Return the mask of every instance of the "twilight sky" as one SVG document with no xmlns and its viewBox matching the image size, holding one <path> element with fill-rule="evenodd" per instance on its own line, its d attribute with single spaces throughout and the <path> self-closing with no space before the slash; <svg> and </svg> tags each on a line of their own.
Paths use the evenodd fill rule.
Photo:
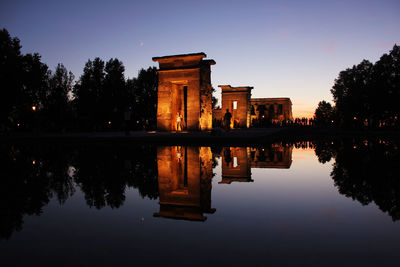
<svg viewBox="0 0 400 267">
<path fill-rule="evenodd" d="M 171 1 L 167 0 L 119 1 L 104 0 L 90 1 L 39 1 L 2 0 L 0 4 L 0 28 L 6 28 L 11 35 L 20 38 L 24 53 L 37 52 L 42 55 L 42 59 L 53 71 L 57 63 L 63 63 L 78 79 L 87 60 L 99 57 L 105 60 L 116 57 L 124 62 L 127 77 L 136 77 L 139 69 L 155 65 L 151 57 L 196 52 L 204 52 L 217 63 L 212 69 L 212 84 L 217 90 L 216 96 L 221 97 L 218 85 L 227 84 L 234 86 L 254 86 L 252 97 L 290 97 L 293 101 L 293 116 L 311 116 L 320 100 L 332 100 L 330 90 L 339 72 L 365 59 L 375 62 L 384 53 L 388 53 L 395 43 L 400 44 L 400 1 L 367 1 L 323 1 L 261 1 L 245 0 L 237 1 L 201 0 Z"/>
</svg>

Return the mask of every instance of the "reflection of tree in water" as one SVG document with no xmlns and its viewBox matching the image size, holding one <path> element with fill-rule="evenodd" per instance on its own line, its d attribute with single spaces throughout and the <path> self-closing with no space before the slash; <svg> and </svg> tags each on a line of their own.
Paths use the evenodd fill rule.
<svg viewBox="0 0 400 267">
<path fill-rule="evenodd" d="M 382 211 L 387 212 L 392 218 L 395 221 L 400 219 L 400 181 L 397 176 L 400 172 L 400 156 L 398 144 L 391 142 L 379 140 L 366 141 L 357 141 L 345 140 L 333 146 L 322 143 L 316 144 L 316 153 L 320 162 L 324 162 L 331 156 L 335 156 L 336 160 L 331 175 L 340 193 L 352 198 L 358 201 L 364 205 L 374 202 Z"/>
<path fill-rule="evenodd" d="M 328 162 L 335 156 L 336 152 L 336 145 L 334 142 L 328 141 L 318 141 L 314 143 L 315 149 L 315 154 L 317 155 L 318 159 L 319 162 L 324 164 Z"/>
<path fill-rule="evenodd" d="M 74 187 L 71 179 L 67 174 L 66 170 L 69 166 L 64 163 L 68 160 L 68 156 L 54 148 L 47 149 L 43 148 L 36 148 L 21 146 L 19 147 L 1 145 L 0 164 L 2 171 L 2 177 L 0 180 L 0 207 L 2 219 L 0 221 L 0 238 L 10 238 L 12 232 L 21 230 L 23 222 L 23 215 L 41 215 L 43 206 L 47 205 L 51 197 L 57 197 L 60 203 L 64 203 L 68 197 L 74 192 Z M 51 153 L 58 153 L 58 158 L 48 157 Z"/>
<path fill-rule="evenodd" d="M 0 228 L 0 239 L 8 239 L 14 231 L 18 231 L 22 229 L 24 215 L 40 215 L 44 206 L 48 204 L 51 198 L 56 197 L 62 205 L 75 191 L 75 187 L 79 186 L 84 193 L 88 205 L 100 208 L 105 206 L 118 207 L 124 203 L 126 187 L 138 188 L 141 196 L 153 199 L 158 198 L 158 192 L 156 160 L 156 151 L 154 147 L 146 146 L 125 147 L 121 148 L 92 146 L 75 148 L 62 145 L 45 145 L 41 144 L 36 146 L 30 145 L 1 145 L 0 166 L 2 170 L 2 176 L 0 180 L 0 209 L 1 213 Z"/>
</svg>

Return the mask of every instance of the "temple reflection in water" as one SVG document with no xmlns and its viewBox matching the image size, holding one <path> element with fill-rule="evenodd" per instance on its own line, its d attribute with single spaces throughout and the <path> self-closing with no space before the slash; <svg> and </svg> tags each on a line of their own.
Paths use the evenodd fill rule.
<svg viewBox="0 0 400 267">
<path fill-rule="evenodd" d="M 219 183 L 225 184 L 229 184 L 234 181 L 241 182 L 254 182 L 251 178 L 250 159 L 249 155 L 250 151 L 250 148 L 242 147 L 225 147 L 222 151 L 222 161 L 221 165 L 222 173 L 222 179 Z"/>
<path fill-rule="evenodd" d="M 211 207 L 211 195 L 213 171 L 213 157 L 222 157 L 221 162 L 221 178 L 220 184 L 229 184 L 233 182 L 254 182 L 251 178 L 251 168 L 290 168 L 292 160 L 292 146 L 275 145 L 265 148 L 233 147 L 225 147 L 213 154 L 210 147 L 185 147 L 181 146 L 163 147 L 157 147 L 157 158 L 160 211 L 153 214 L 156 217 L 160 217 L 200 221 L 204 221 L 208 218 L 203 213 L 213 213 L 217 210 Z"/>
<path fill-rule="evenodd" d="M 267 148 L 250 148 L 250 156 L 251 168 L 276 168 L 289 169 L 291 165 L 292 161 L 292 152 L 293 146 L 286 146 L 275 144 Z"/>
<path fill-rule="evenodd" d="M 222 180 L 218 183 L 225 184 L 229 184 L 232 182 L 254 182 L 251 178 L 251 168 L 290 168 L 292 161 L 292 146 L 273 145 L 267 148 L 233 147 L 224 147 L 221 154 L 222 158 Z"/>
<path fill-rule="evenodd" d="M 207 213 L 214 213 L 215 209 L 211 208 L 212 155 L 210 147 L 187 147 L 175 146 L 173 147 L 158 147 L 157 152 L 158 180 L 159 184 L 159 197 L 160 211 L 153 215 L 158 216 L 177 219 L 182 219 L 204 221 L 207 217 L 202 214 Z"/>
</svg>

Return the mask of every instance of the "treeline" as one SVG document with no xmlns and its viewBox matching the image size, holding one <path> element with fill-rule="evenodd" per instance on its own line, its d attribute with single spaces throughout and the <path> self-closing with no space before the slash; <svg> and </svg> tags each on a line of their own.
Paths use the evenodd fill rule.
<svg viewBox="0 0 400 267">
<path fill-rule="evenodd" d="M 315 123 L 321 125 L 333 125 L 345 128 L 400 128 L 400 47 L 395 45 L 389 54 L 385 54 L 374 64 L 365 59 L 359 64 L 340 72 L 331 91 L 335 106 L 325 101 L 320 101 L 315 112 Z"/>
<path fill-rule="evenodd" d="M 12 38 L 6 29 L 1 29 L 0 34 L 0 76 L 1 86 L 0 111 L 0 131 L 66 131 L 83 130 L 87 131 L 100 130 L 119 130 L 125 128 L 128 124 L 131 129 L 151 129 L 156 127 L 157 82 L 157 72 L 155 66 L 140 70 L 137 78 L 126 79 L 124 73 L 125 69 L 123 64 L 120 60 L 112 58 L 106 62 L 99 58 L 87 61 L 83 69 L 83 73 L 76 82 L 73 73 L 67 70 L 63 64 L 59 64 L 54 71 L 49 70 L 48 66 L 42 62 L 40 54 L 22 54 L 19 38 Z"/>
</svg>

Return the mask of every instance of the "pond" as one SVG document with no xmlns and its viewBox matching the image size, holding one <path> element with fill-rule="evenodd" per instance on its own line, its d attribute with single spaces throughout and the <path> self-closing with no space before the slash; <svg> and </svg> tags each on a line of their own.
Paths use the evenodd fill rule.
<svg viewBox="0 0 400 267">
<path fill-rule="evenodd" d="M 312 265 L 336 266 L 340 265 L 395 266 L 398 262 L 400 245 L 400 148 L 398 143 L 383 139 L 366 140 L 345 139 L 313 142 L 277 143 L 253 147 L 218 147 L 88 144 L 2 144 L 0 157 L 2 173 L 0 184 L 1 223 L 0 228 L 0 266 L 44 266 L 103 265 L 107 266 L 142 265 Z"/>
</svg>

